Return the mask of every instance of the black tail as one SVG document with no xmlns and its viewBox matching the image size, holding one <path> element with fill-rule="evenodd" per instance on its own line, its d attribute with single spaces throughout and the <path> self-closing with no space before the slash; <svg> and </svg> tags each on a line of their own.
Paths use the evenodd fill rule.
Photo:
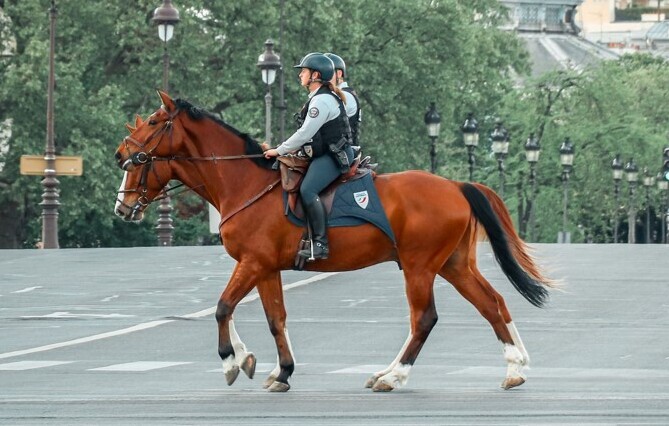
<svg viewBox="0 0 669 426">
<path fill-rule="evenodd" d="M 496 259 L 504 273 L 518 292 L 534 306 L 541 307 L 547 302 L 549 294 L 545 287 L 526 272 L 519 264 L 510 248 L 507 234 L 501 225 L 497 214 L 508 214 L 508 211 L 496 213 L 486 196 L 473 185 L 465 182 L 461 186 L 461 191 L 471 206 L 474 216 L 482 225 L 488 237 Z"/>
</svg>

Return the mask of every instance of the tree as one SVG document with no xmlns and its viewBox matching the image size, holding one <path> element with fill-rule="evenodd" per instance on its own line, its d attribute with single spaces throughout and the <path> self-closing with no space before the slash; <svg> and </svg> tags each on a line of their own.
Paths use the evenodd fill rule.
<svg viewBox="0 0 669 426">
<path fill-rule="evenodd" d="M 484 110 L 495 104 L 512 86 L 510 71 L 527 71 L 526 56 L 514 35 L 496 29 L 505 12 L 496 0 L 387 1 L 382 8 L 373 2 L 339 1 L 312 2 L 307 9 L 298 1 L 285 1 L 285 29 L 283 46 L 277 46 L 286 72 L 286 94 L 289 111 L 298 111 L 306 95 L 294 80 L 291 66 L 309 51 L 334 51 L 347 59 L 351 81 L 361 95 L 364 110 L 363 149 L 379 159 L 383 171 L 427 167 L 429 156 L 421 118 L 430 101 L 436 102 L 452 131 L 439 143 L 442 174 L 450 174 L 460 167 L 451 158 L 462 154 L 449 143 L 459 137 L 458 124 L 469 110 Z M 154 244 L 151 217 L 138 226 L 121 223 L 112 213 L 113 200 L 122 172 L 114 166 L 113 152 L 125 134 L 124 123 L 138 114 L 145 116 L 159 106 L 152 90 L 160 86 L 163 47 L 150 20 L 158 0 L 137 0 L 132 7 L 120 0 L 108 0 L 103 8 L 94 2 L 58 2 L 56 62 L 57 83 L 55 99 L 56 145 L 59 155 L 83 155 L 85 176 L 60 178 L 59 240 L 62 247 L 83 247 Z M 182 19 L 169 45 L 171 61 L 170 74 L 171 96 L 184 98 L 222 116 L 229 124 L 258 137 L 263 134 L 263 88 L 255 62 L 266 38 L 277 37 L 280 12 L 278 1 L 259 6 L 255 0 L 228 2 L 194 0 L 180 9 Z M 12 119 L 12 135 L 0 180 L 0 247 L 32 246 L 40 236 L 40 178 L 18 175 L 19 155 L 43 153 L 44 147 L 48 41 L 47 0 L 7 0 L 2 7 L 7 20 L 0 21 L 0 34 L 9 31 L 17 42 L 13 55 L 0 58 L 0 121 Z M 188 232 L 183 243 L 195 241 Z"/>
</svg>

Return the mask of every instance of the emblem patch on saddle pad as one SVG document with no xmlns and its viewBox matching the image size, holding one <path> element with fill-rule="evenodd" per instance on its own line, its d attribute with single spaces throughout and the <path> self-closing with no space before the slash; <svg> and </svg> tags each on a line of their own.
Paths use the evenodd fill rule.
<svg viewBox="0 0 669 426">
<path fill-rule="evenodd" d="M 367 208 L 369 201 L 368 191 L 361 191 L 361 192 L 357 192 L 353 194 L 355 202 L 362 208 L 365 209 Z"/>
</svg>

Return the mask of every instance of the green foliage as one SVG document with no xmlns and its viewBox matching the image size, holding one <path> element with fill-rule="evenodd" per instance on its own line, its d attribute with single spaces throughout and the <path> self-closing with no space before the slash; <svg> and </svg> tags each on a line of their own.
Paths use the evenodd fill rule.
<svg viewBox="0 0 669 426">
<path fill-rule="evenodd" d="M 301 2 L 285 0 L 283 46 L 279 45 L 280 2 L 194 0 L 178 6 L 182 18 L 168 47 L 170 60 L 170 95 L 187 99 L 223 117 L 229 124 L 260 139 L 264 138 L 264 87 L 255 63 L 267 38 L 273 38 L 284 65 L 287 110 L 286 137 L 290 135 L 292 113 L 300 108 L 306 97 L 291 66 L 309 51 L 334 51 L 347 61 L 350 83 L 358 90 L 363 107 L 362 147 L 380 163 L 382 172 L 429 167 L 429 144 L 422 118 L 430 102 L 435 102 L 442 118 L 441 136 L 437 142 L 438 174 L 463 181 L 468 178 L 467 153 L 461 141 L 460 125 L 469 111 L 479 119 L 481 142 L 476 154 L 475 180 L 499 189 L 499 173 L 487 139 L 496 119 L 502 119 L 512 138 L 506 163 L 504 198 L 524 235 L 536 241 L 554 241 L 562 225 L 562 186 L 558 147 L 569 136 L 576 146 L 575 166 L 569 182 L 568 226 L 574 241 L 611 241 L 613 196 L 610 162 L 616 153 L 656 172 L 669 120 L 661 107 L 669 96 L 669 68 L 664 60 L 647 55 L 626 56 L 580 72 L 572 70 L 551 73 L 517 90 L 512 76 L 528 74 L 527 54 L 514 34 L 496 29 L 506 11 L 496 0 L 430 0 L 371 2 L 348 0 L 312 2 L 308 8 Z M 154 208 L 140 225 L 124 223 L 113 215 L 114 197 L 122 177 L 112 155 L 126 133 L 124 123 L 149 114 L 159 105 L 153 89 L 161 87 L 164 47 L 149 19 L 159 0 L 137 0 L 131 8 L 121 0 L 108 0 L 103 8 L 95 2 L 58 2 L 56 61 L 57 85 L 55 97 L 56 143 L 58 154 L 84 156 L 84 176 L 60 178 L 59 222 L 61 247 L 156 245 Z M 0 57 L 0 123 L 10 118 L 12 134 L 0 179 L 0 247 L 32 247 L 40 237 L 40 177 L 18 175 L 19 156 L 44 152 L 49 23 L 46 0 L 3 1 L 5 19 L 0 19 L 0 36 L 17 44 L 13 55 Z M 218 244 L 218 237 L 208 234 L 205 203 L 189 194 L 174 198 L 175 244 Z M 522 144 L 532 131 L 539 137 L 543 149 L 537 169 L 537 197 L 533 205 Z M 279 134 L 278 88 L 274 84 L 274 144 Z M 531 212 L 537 221 L 533 232 L 527 227 Z M 642 206 L 643 194 L 637 191 L 636 207 Z M 623 184 L 621 205 L 627 203 L 626 188 Z"/>
<path fill-rule="evenodd" d="M 495 103 L 511 88 L 510 69 L 523 73 L 528 69 L 524 54 L 514 35 L 495 29 L 505 10 L 494 0 L 461 1 L 389 0 L 380 8 L 378 3 L 353 0 L 313 2 L 306 8 L 302 2 L 285 1 L 283 46 L 276 46 L 284 64 L 288 118 L 303 105 L 305 95 L 291 66 L 309 51 L 333 51 L 347 59 L 351 84 L 359 90 L 364 106 L 364 149 L 381 161 L 383 171 L 428 167 L 428 149 L 422 117 L 430 101 L 436 101 L 450 134 L 439 145 L 441 159 L 459 152 L 450 142 L 458 137 L 457 124 L 468 110 L 480 110 Z M 137 114 L 145 116 L 159 105 L 153 89 L 161 87 L 164 47 L 150 21 L 158 0 L 137 0 L 131 8 L 122 0 L 108 0 L 102 8 L 98 2 L 57 2 L 55 123 L 57 154 L 84 156 L 84 177 L 60 177 L 59 237 L 62 248 L 154 244 L 155 211 L 140 225 L 125 224 L 113 215 L 114 196 L 123 175 L 114 165 L 113 153 L 126 132 L 123 125 Z M 262 140 L 264 131 L 263 86 L 255 63 L 267 37 L 279 42 L 280 2 L 194 0 L 177 6 L 182 17 L 168 46 L 170 59 L 170 95 L 187 99 L 223 117 L 230 124 Z M 0 217 L 12 232 L 5 236 L 0 226 L 0 247 L 31 246 L 40 238 L 41 188 L 38 177 L 18 175 L 18 160 L 22 154 L 40 154 L 44 151 L 49 41 L 48 2 L 41 0 L 4 1 L 0 34 L 10 34 L 17 41 L 14 54 L 0 59 L 0 120 L 12 118 L 12 135 L 4 169 L 0 174 Z M 205 211 L 189 216 L 174 216 L 176 244 L 217 243 L 216 238 L 209 235 L 205 223 Z M 440 171 L 447 175 L 453 166 L 443 164 Z M 176 199 L 176 211 L 181 211 L 185 200 Z M 278 108 L 274 108 L 273 124 L 279 121 Z M 289 118 L 286 137 L 292 128 Z"/>
<path fill-rule="evenodd" d="M 521 157 L 525 140 L 533 131 L 539 138 L 542 146 L 540 162 L 537 167 L 539 187 L 536 210 L 538 232 L 537 241 L 555 242 L 557 233 L 562 227 L 562 190 L 559 146 L 566 137 L 570 137 L 575 147 L 574 169 L 569 184 L 568 230 L 572 232 L 572 241 L 612 242 L 614 213 L 617 209 L 610 164 L 617 153 L 625 163 L 633 158 L 641 171 L 646 167 L 653 176 L 659 171 L 662 148 L 665 144 L 669 118 L 658 107 L 669 94 L 669 70 L 665 61 L 651 55 L 626 55 L 617 61 L 608 61 L 582 72 L 564 71 L 549 74 L 521 90 L 509 93 L 500 106 L 500 115 L 505 116 L 516 138 L 511 156 Z M 628 207 L 627 187 L 623 182 L 620 205 Z M 643 194 L 637 191 L 633 204 L 639 208 L 643 206 Z M 655 188 L 650 188 L 654 203 L 661 199 Z M 517 168 L 509 166 L 514 171 L 527 170 L 528 165 L 518 164 Z M 527 189 L 522 195 L 523 203 L 532 198 Z M 510 206 L 516 215 L 523 211 L 510 202 Z M 524 230 L 520 219 L 520 229 Z"/>
</svg>

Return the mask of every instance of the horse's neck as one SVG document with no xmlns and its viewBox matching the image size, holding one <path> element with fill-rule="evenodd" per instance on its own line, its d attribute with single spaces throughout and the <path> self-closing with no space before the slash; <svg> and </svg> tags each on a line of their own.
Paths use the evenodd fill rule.
<svg viewBox="0 0 669 426">
<path fill-rule="evenodd" d="M 263 169 L 248 159 L 232 159 L 228 160 L 206 160 L 178 162 L 174 164 L 177 179 L 193 190 L 214 206 L 223 214 L 231 212 L 265 188 L 273 180 L 278 179 L 278 174 L 274 171 Z M 241 138 L 214 122 L 197 123 L 198 126 L 209 125 L 197 129 L 187 129 L 187 137 L 189 141 L 187 157 L 214 157 L 235 156 L 245 154 L 245 143 Z"/>
</svg>

